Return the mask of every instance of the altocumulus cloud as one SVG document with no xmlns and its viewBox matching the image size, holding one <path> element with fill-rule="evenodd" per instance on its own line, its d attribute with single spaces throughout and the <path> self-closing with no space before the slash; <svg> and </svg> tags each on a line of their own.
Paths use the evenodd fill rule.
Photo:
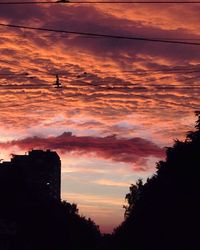
<svg viewBox="0 0 200 250">
<path fill-rule="evenodd" d="M 57 150 L 62 154 L 64 154 L 72 152 L 79 155 L 95 155 L 102 158 L 107 159 L 118 162 L 123 162 L 131 164 L 136 164 L 138 170 L 138 166 L 145 166 L 147 162 L 147 158 L 152 157 L 162 158 L 164 155 L 164 150 L 152 142 L 148 140 L 138 137 L 130 138 L 120 138 L 114 135 L 105 137 L 79 136 L 74 135 L 70 132 L 65 132 L 59 136 L 53 136 L 45 138 L 36 136 L 32 137 L 28 137 L 24 139 L 5 142 L 0 143 L 0 147 L 6 149 L 14 147 L 12 146 L 17 146 L 21 149 L 25 150 L 29 150 L 33 148 L 47 149 L 48 148 L 55 150 Z M 144 170 L 146 169 L 141 167 L 140 170 Z"/>
</svg>

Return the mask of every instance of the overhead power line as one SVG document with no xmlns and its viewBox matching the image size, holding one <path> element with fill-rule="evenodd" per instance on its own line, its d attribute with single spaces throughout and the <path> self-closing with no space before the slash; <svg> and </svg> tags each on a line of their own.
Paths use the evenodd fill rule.
<svg viewBox="0 0 200 250">
<path fill-rule="evenodd" d="M 153 100 L 157 101 L 161 103 L 170 105 L 183 107 L 188 108 L 197 109 L 197 107 L 192 104 L 189 103 L 189 105 L 187 104 L 181 103 L 177 103 L 173 101 L 167 101 L 162 99 L 151 97 L 146 96 L 146 99 Z M 32 89 L 38 89 L 42 87 L 43 88 L 48 88 L 49 90 L 49 86 L 45 85 L 41 86 L 25 85 L 21 86 L 17 85 L 19 86 L 13 86 L 11 85 L 7 87 L 9 88 L 5 88 L 5 86 L 1 86 L 0 84 L 0 90 L 2 89 L 6 90 L 10 89 L 17 90 L 18 88 L 21 89 L 29 89 L 29 87 Z M 59 90 L 62 90 L 63 88 L 67 90 L 67 89 L 71 89 L 68 87 L 63 87 Z M 84 95 L 84 93 L 79 93 L 79 95 Z M 31 103 L 27 103 L 30 104 L 35 104 L 35 102 Z M 78 94 L 76 93 L 75 93 L 76 95 Z"/>
<path fill-rule="evenodd" d="M 191 105 L 181 103 L 181 104 L 175 102 L 169 101 L 164 100 L 156 98 L 152 98 L 153 100 L 167 104 L 177 106 L 183 107 L 190 108 L 197 110 L 198 108 L 192 104 L 189 104 Z"/>
<path fill-rule="evenodd" d="M 200 73 L 200 68 L 196 67 L 182 67 L 178 66 L 180 67 L 171 68 L 143 69 L 128 70 L 112 71 L 101 71 L 100 73 L 108 74 L 110 73 L 114 74 L 118 73 L 137 74 L 148 74 L 146 73 L 155 74 L 159 74 L 163 73 L 170 74 L 182 73 L 183 74 Z M 96 73 L 90 72 L 78 72 L 70 73 L 70 75 L 66 75 L 66 72 L 64 71 L 56 72 L 58 71 L 52 72 L 34 72 L 36 73 L 31 72 L 31 69 L 27 69 L 27 71 L 19 72 L 18 73 L 14 72 L 6 72 L 0 71 L 0 76 L 15 76 L 15 77 L 19 76 L 19 77 L 23 76 L 28 77 L 28 78 L 33 77 L 34 73 L 36 75 L 45 76 L 49 76 L 53 77 L 57 74 L 58 74 L 63 77 L 66 77 L 75 76 L 79 78 L 86 78 L 91 77 Z"/>
<path fill-rule="evenodd" d="M 172 41 L 170 40 L 181 41 L 200 41 L 200 38 L 186 38 L 182 37 L 177 38 L 163 37 L 146 37 L 144 38 L 151 39 L 167 40 Z M 31 33 L 31 37 L 54 38 L 69 38 L 69 35 L 71 34 L 47 34 L 49 35 L 41 34 L 35 34 Z M 0 33 L 0 38 L 15 37 L 20 37 L 20 39 L 24 37 L 25 38 L 29 38 L 29 34 L 26 34 L 22 32 L 21 34 L 10 34 Z M 92 38 L 90 37 L 84 36 L 81 38 Z M 95 38 L 100 38 L 98 37 L 92 37 Z"/>
<path fill-rule="evenodd" d="M 112 35 L 99 33 L 81 32 L 75 31 L 61 30 L 48 28 L 44 28 L 25 26 L 21 25 L 7 24 L 0 23 L 1 28 L 2 27 L 5 27 L 21 29 L 34 30 L 47 32 L 51 32 L 67 34 L 72 34 L 77 35 L 94 37 L 99 38 L 97 37 L 103 38 L 101 37 L 112 39 L 131 40 L 142 41 L 147 42 L 166 43 L 170 44 L 174 44 L 191 45 L 200 46 L 200 43 L 194 42 L 178 41 L 174 40 L 154 39 L 153 39 L 142 37 L 125 36 L 121 35 Z"/>
<path fill-rule="evenodd" d="M 177 90 L 186 89 L 200 89 L 200 86 L 195 84 L 181 84 L 176 83 L 176 84 L 163 83 L 159 84 L 153 83 L 150 82 L 154 82 L 153 80 L 149 81 L 144 80 L 140 80 L 141 84 L 135 84 L 134 82 L 138 80 L 133 80 L 127 84 L 120 86 L 110 85 L 107 80 L 103 81 L 95 82 L 97 81 L 92 81 L 88 76 L 92 77 L 94 75 L 88 73 L 84 74 L 78 74 L 72 73 L 74 74 L 66 75 L 65 73 L 61 73 L 55 72 L 57 73 L 44 72 L 31 73 L 31 74 L 26 72 L 16 73 L 8 72 L 6 73 L 0 72 L 0 78 L 5 79 L 10 79 L 10 77 L 18 79 L 18 78 L 26 80 L 41 80 L 45 81 L 50 79 L 51 78 L 55 78 L 56 75 L 59 75 L 62 80 L 64 80 L 67 84 L 71 84 L 73 82 L 65 80 L 71 80 L 76 81 L 72 84 L 76 86 L 76 85 L 80 83 L 83 84 L 90 86 L 94 86 L 104 88 L 115 89 L 119 88 L 120 89 L 127 88 L 139 90 L 140 89 L 154 88 L 164 90 L 172 90 L 179 89 Z M 86 81 L 82 81 L 88 79 L 86 78 L 90 79 L 90 82 Z M 82 78 L 84 80 L 82 80 L 78 78 Z M 185 82 L 185 80 L 182 80 L 182 82 Z M 200 77 L 198 75 L 197 79 Z M 191 79 L 186 79 L 186 80 L 190 80 Z M 149 82 L 150 84 L 146 84 Z M 6 86 L 8 85 L 4 85 L 2 86 Z M 43 79 L 38 79 L 41 78 Z"/>
<path fill-rule="evenodd" d="M 31 1 L 29 2 L 25 1 L 11 2 L 9 1 L 1 2 L 0 5 L 22 5 L 45 4 L 84 4 L 200 4 L 200 1 L 73 1 L 63 0 L 59 0 L 57 1 Z"/>
<path fill-rule="evenodd" d="M 150 84 L 137 86 L 133 85 L 126 86 L 120 85 L 122 86 L 106 86 L 104 82 L 101 82 L 101 84 L 87 83 L 85 83 L 85 87 L 87 84 L 87 88 L 90 87 L 98 87 L 98 90 L 103 90 L 107 89 L 112 90 L 118 90 L 123 91 L 125 88 L 125 90 L 134 91 L 140 90 L 144 91 L 163 90 L 171 90 L 175 91 L 180 90 L 200 90 L 200 86 L 196 85 L 191 86 L 187 85 L 174 85 L 176 84 L 170 85 L 160 85 Z M 18 88 L 20 89 L 33 88 L 37 88 L 35 89 L 46 87 L 48 88 L 54 86 L 51 84 L 43 83 L 35 84 L 31 83 L 27 84 L 8 84 L 2 83 L 4 84 L 0 84 L 0 88 L 10 89 L 14 89 Z M 67 85 L 62 87 L 65 89 L 75 88 L 79 87 L 79 84 L 68 82 L 62 80 L 63 84 Z"/>
<path fill-rule="evenodd" d="M 146 73 L 155 74 L 162 74 L 160 73 L 169 74 L 177 74 L 181 73 L 185 74 L 185 73 L 189 74 L 194 73 L 200 73 L 200 69 L 190 70 L 192 69 L 183 69 L 178 70 L 174 69 L 174 70 L 161 69 L 159 70 L 146 70 L 142 71 L 138 70 L 132 71 L 120 71 L 119 73 L 136 74 L 148 74 Z M 108 71 L 107 73 L 109 73 Z"/>
</svg>

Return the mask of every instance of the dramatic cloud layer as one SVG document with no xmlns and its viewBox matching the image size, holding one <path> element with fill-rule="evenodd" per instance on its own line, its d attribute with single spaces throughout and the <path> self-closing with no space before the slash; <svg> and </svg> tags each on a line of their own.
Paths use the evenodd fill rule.
<svg viewBox="0 0 200 250">
<path fill-rule="evenodd" d="M 170 137 L 182 135 L 191 123 L 191 112 L 199 106 L 199 80 L 200 57 L 199 46 L 172 44 L 156 44 L 151 42 L 135 41 L 124 41 L 113 39 L 96 38 L 31 31 L 0 27 L 0 37 L 1 41 L 0 50 L 0 76 L 1 80 L 0 93 L 1 117 L 0 126 L 3 130 L 5 122 L 12 133 L 13 123 L 22 133 L 31 134 L 26 128 L 37 127 L 40 132 L 51 120 L 51 129 L 56 126 L 60 126 L 61 131 L 57 131 L 56 135 L 68 129 L 82 134 L 88 132 L 88 124 L 90 123 L 95 135 L 109 135 L 112 130 L 116 133 L 123 134 L 123 126 L 118 126 L 119 120 L 129 120 L 127 128 L 129 136 L 137 136 L 137 130 L 133 129 L 136 123 L 143 129 L 149 129 L 143 126 L 144 121 L 150 124 L 151 133 L 159 130 L 164 142 L 168 143 Z M 184 39 L 184 41 L 199 41 L 200 37 L 198 24 L 200 5 L 190 5 L 186 7 L 182 5 L 135 5 L 119 4 L 113 5 L 72 4 L 66 5 L 1 6 L 0 15 L 1 22 L 59 29 L 120 35 L 139 36 L 153 38 Z M 63 86 L 63 90 L 56 90 L 51 86 L 55 79 L 55 74 L 59 74 Z M 62 119 L 57 119 L 58 109 Z M 177 132 L 176 124 L 179 124 L 179 132 Z M 50 134 L 44 131 L 44 135 Z M 152 124 L 155 129 L 151 130 Z M 80 18 L 84 14 L 84 19 Z"/>
<path fill-rule="evenodd" d="M 156 161 L 163 157 L 163 147 L 171 144 L 175 138 L 183 138 L 185 132 L 192 129 L 194 121 L 193 111 L 199 109 L 200 95 L 200 46 L 102 38 L 10 28 L 0 26 L 0 158 L 8 159 L 10 153 L 21 153 L 32 148 L 48 148 L 58 150 L 61 156 L 63 165 L 63 179 L 62 184 L 64 197 L 71 193 L 71 201 L 78 202 L 84 214 L 93 216 L 105 229 L 116 225 L 122 217 L 122 208 L 116 208 L 128 190 L 127 185 L 136 181 L 140 177 L 146 178 L 153 173 Z M 0 23 L 21 25 L 91 33 L 175 40 L 200 43 L 200 4 L 72 4 L 26 5 L 0 5 Z M 109 189 L 113 198 L 112 207 L 98 207 L 100 199 L 107 200 L 105 196 Z M 63 87 L 59 89 L 54 88 L 55 74 L 58 74 Z M 90 198 L 90 204 L 85 203 L 85 197 Z M 80 185 L 82 190 L 76 190 Z M 72 131 L 73 135 L 65 132 Z M 108 226 L 106 221 L 111 221 Z M 117 213 L 118 219 L 114 218 Z"/>
<path fill-rule="evenodd" d="M 33 148 L 48 149 L 48 148 L 58 150 L 62 152 L 62 153 L 75 152 L 79 155 L 90 155 L 95 153 L 98 157 L 102 157 L 106 159 L 110 159 L 118 162 L 133 163 L 137 165 L 137 171 L 140 165 L 141 170 L 145 170 L 146 162 L 147 157 L 155 157 L 160 158 L 164 156 L 164 151 L 153 143 L 144 139 L 140 138 L 132 138 L 130 139 L 118 138 L 115 136 L 101 137 L 90 137 L 92 136 L 78 137 L 73 135 L 69 132 L 66 132 L 61 135 L 56 137 L 41 138 L 37 137 L 31 137 L 20 140 L 16 140 L 6 143 L 0 143 L 0 147 L 5 148 L 10 147 L 17 146 L 21 149 L 25 150 L 29 150 Z"/>
</svg>

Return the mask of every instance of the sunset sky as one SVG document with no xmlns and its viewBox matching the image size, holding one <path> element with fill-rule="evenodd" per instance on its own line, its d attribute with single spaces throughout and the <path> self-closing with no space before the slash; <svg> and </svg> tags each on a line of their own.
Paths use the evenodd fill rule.
<svg viewBox="0 0 200 250">
<path fill-rule="evenodd" d="M 155 162 L 164 158 L 164 147 L 172 145 L 174 138 L 182 139 L 187 131 L 192 129 L 195 121 L 194 110 L 198 110 L 200 98 L 200 46 L 108 38 L 103 38 L 4 27 L 0 25 L 0 159 L 9 160 L 11 153 L 23 154 L 30 149 L 45 149 L 49 148 L 58 152 L 62 161 L 62 198 L 78 204 L 80 213 L 95 220 L 103 232 L 109 232 L 123 220 L 123 208 L 125 195 L 129 190 L 129 186 L 140 178 L 145 179 L 155 171 Z M 80 32 L 170 40 L 200 43 L 200 4 L 71 4 L 0 5 L 0 24 L 11 24 Z M 64 88 L 54 88 L 57 73 Z M 10 0 L 15 3 L 20 0 Z"/>
</svg>

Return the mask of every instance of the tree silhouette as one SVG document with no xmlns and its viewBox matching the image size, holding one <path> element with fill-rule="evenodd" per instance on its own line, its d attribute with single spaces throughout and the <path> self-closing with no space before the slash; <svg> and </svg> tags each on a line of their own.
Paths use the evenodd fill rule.
<svg viewBox="0 0 200 250">
<path fill-rule="evenodd" d="M 135 205 L 136 207 L 137 202 L 140 198 L 141 193 L 143 185 L 143 183 L 142 179 L 139 179 L 136 183 L 136 185 L 132 184 L 129 189 L 131 191 L 127 194 L 126 194 L 125 198 L 128 203 L 128 205 L 125 205 L 122 207 L 126 210 L 125 211 L 124 217 L 126 218 L 130 217 L 130 216 L 134 210 Z"/>
<path fill-rule="evenodd" d="M 127 249 L 144 250 L 151 249 L 155 250 L 159 249 L 168 250 L 184 250 L 199 249 L 200 245 L 198 235 L 198 230 L 200 219 L 200 191 L 199 180 L 200 158 L 200 111 L 196 112 L 197 119 L 194 131 L 187 132 L 185 141 L 175 140 L 173 147 L 166 148 L 166 160 L 157 163 L 157 171 L 144 185 L 140 179 L 135 185 L 130 186 L 130 192 L 126 196 L 128 204 L 125 208 L 125 220 L 119 227 L 115 229 L 113 247 L 116 249 Z"/>
<path fill-rule="evenodd" d="M 6 166 L 0 169 L 0 249 L 3 250 L 60 250 L 80 250 L 84 249 L 91 250 L 95 250 L 101 237 L 99 227 L 91 220 L 79 215 L 77 205 L 51 198 L 45 198 L 45 199 L 36 193 L 31 193 L 31 190 L 26 188 L 26 183 L 21 180 L 16 169 L 16 171 L 11 170 Z"/>
</svg>

